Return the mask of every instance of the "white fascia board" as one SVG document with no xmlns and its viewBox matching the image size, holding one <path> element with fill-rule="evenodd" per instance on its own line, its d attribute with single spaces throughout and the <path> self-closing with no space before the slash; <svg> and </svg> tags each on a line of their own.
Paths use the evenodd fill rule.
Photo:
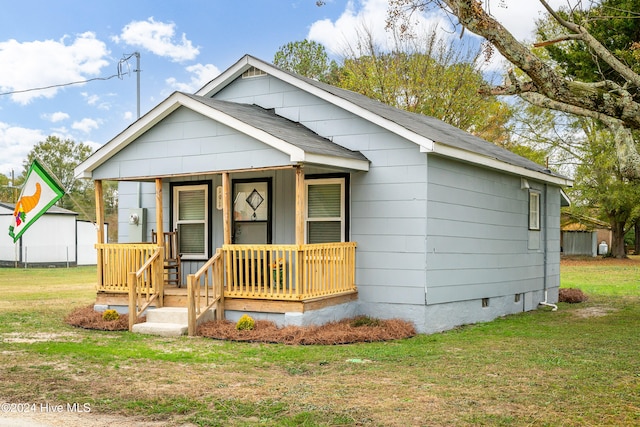
<svg viewBox="0 0 640 427">
<path fill-rule="evenodd" d="M 178 100 L 178 96 L 185 96 L 176 92 L 170 96 L 107 143 L 88 158 L 77 166 L 74 170 L 74 174 L 76 178 L 91 178 L 93 171 L 112 156 L 170 114 L 182 105 Z"/>
<path fill-rule="evenodd" d="M 341 169 L 345 169 L 361 171 L 368 171 L 370 162 L 366 160 L 349 159 L 342 157 L 337 157 L 311 153 L 307 153 L 303 160 L 298 160 L 298 162 L 310 163 L 336 167 Z M 292 157 L 291 161 L 295 161 Z"/>
<path fill-rule="evenodd" d="M 518 166 L 509 164 L 499 160 L 474 153 L 445 145 L 436 143 L 434 147 L 433 153 L 457 159 L 462 161 L 479 165 L 513 174 L 520 176 L 537 180 L 565 187 L 571 187 L 573 184 L 573 180 L 566 178 L 554 176 L 531 170 Z"/>
</svg>

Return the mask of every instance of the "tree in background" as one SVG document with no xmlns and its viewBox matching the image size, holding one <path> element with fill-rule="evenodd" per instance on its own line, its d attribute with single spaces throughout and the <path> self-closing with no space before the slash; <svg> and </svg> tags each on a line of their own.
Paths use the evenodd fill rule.
<svg viewBox="0 0 640 427">
<path fill-rule="evenodd" d="M 329 60 L 325 47 L 319 43 L 305 39 L 302 41 L 290 42 L 285 45 L 280 47 L 274 56 L 274 65 L 302 76 L 322 81 L 326 81 L 331 72 L 336 66 L 335 62 Z"/>
<path fill-rule="evenodd" d="M 488 10 L 489 1 L 467 0 L 390 0 L 388 25 L 410 30 L 410 14 L 434 7 L 438 7 L 455 17 L 464 28 L 483 37 L 508 60 L 523 72 L 526 78 L 518 78 L 515 72 L 510 72 L 505 85 L 485 89 L 485 93 L 496 95 L 518 95 L 535 105 L 598 120 L 609 129 L 616 146 L 616 153 L 623 176 L 632 179 L 640 179 L 640 158 L 632 131 L 640 129 L 640 76 L 636 66 L 639 56 L 637 43 L 621 48 L 624 54 L 608 49 L 605 41 L 598 38 L 603 36 L 591 28 L 596 25 L 609 26 L 612 19 L 603 20 L 602 17 L 613 17 L 629 26 L 637 26 L 637 2 L 613 0 L 589 3 L 592 7 L 585 12 L 578 9 L 584 2 L 574 2 L 576 7 L 564 10 L 564 14 L 556 12 L 544 0 L 540 1 L 561 31 L 554 34 L 552 38 L 538 42 L 538 48 L 568 43 L 579 43 L 598 65 L 607 64 L 608 72 L 600 74 L 597 81 L 581 80 L 579 75 L 570 76 L 558 70 L 556 65 L 535 54 L 531 48 L 516 40 L 508 30 L 493 18 Z M 626 9 L 617 9 L 618 4 Z"/>
<path fill-rule="evenodd" d="M 574 188 L 569 190 L 569 194 L 577 201 L 572 209 L 580 213 L 590 215 L 595 208 L 600 216 L 610 224 L 612 232 L 612 240 L 610 249 L 611 255 L 617 258 L 622 258 L 626 257 L 624 238 L 626 234 L 636 223 L 640 216 L 640 182 L 628 179 L 623 175 L 615 155 L 615 144 L 610 133 L 596 122 L 582 118 L 581 122 L 587 138 L 582 150 L 583 154 L 582 161 L 576 172 Z"/>
</svg>

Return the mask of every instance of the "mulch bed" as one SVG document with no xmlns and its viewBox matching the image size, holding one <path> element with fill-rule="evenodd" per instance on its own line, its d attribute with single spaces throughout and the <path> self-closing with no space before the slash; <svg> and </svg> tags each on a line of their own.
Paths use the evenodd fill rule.
<svg viewBox="0 0 640 427">
<path fill-rule="evenodd" d="M 255 328 L 251 330 L 237 330 L 235 323 L 228 321 L 215 321 L 202 324 L 198 329 L 198 335 L 214 339 L 247 342 L 280 343 L 294 345 L 330 345 L 394 340 L 416 336 L 415 328 L 411 323 L 397 319 L 387 320 L 381 320 L 364 317 L 358 317 L 324 325 L 302 327 L 290 326 L 279 328 L 273 322 L 262 320 L 255 321 Z M 120 315 L 119 319 L 111 321 L 104 320 L 101 313 L 94 310 L 92 305 L 73 310 L 65 319 L 65 322 L 72 326 L 87 329 L 109 331 L 128 331 L 128 314 Z"/>
<path fill-rule="evenodd" d="M 65 319 L 66 324 L 73 326 L 86 329 L 110 331 L 124 331 L 128 330 L 128 314 L 120 315 L 120 317 L 116 320 L 107 321 L 102 318 L 102 313 L 94 310 L 93 305 L 90 305 L 85 307 L 81 307 L 72 311 Z"/>
<path fill-rule="evenodd" d="M 234 322 L 226 321 L 218 321 L 203 323 L 198 329 L 198 335 L 214 339 L 249 342 L 278 343 L 293 345 L 331 345 L 394 340 L 416 336 L 415 328 L 411 323 L 397 319 L 385 320 L 372 319 L 366 322 L 361 322 L 362 317 L 329 323 L 321 326 L 308 326 L 302 327 L 294 326 L 278 327 L 273 322 L 262 320 L 256 320 L 254 330 L 237 330 Z"/>
</svg>

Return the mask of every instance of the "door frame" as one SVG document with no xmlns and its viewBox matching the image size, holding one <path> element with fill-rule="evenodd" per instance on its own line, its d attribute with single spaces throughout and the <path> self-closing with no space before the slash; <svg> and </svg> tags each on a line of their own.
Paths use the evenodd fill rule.
<svg viewBox="0 0 640 427">
<path fill-rule="evenodd" d="M 267 244 L 272 244 L 273 232 L 272 233 L 273 223 L 273 204 L 272 177 L 260 177 L 256 178 L 248 178 L 232 179 L 230 195 L 231 199 L 231 235 L 232 233 L 231 240 L 232 244 L 235 244 L 235 240 L 236 220 L 233 214 L 234 204 L 234 200 L 236 193 L 236 184 L 240 184 L 256 182 L 267 183 L 267 219 L 266 223 L 267 229 Z"/>
</svg>

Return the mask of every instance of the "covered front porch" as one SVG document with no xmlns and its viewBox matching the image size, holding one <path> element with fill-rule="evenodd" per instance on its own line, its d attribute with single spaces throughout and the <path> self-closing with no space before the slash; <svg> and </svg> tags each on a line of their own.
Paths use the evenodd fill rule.
<svg viewBox="0 0 640 427">
<path fill-rule="evenodd" d="M 188 308 L 189 334 L 193 335 L 200 320 L 213 310 L 218 319 L 222 319 L 226 310 L 265 313 L 299 313 L 351 301 L 358 297 L 355 282 L 355 242 L 305 243 L 305 195 L 304 170 L 300 165 L 289 169 L 295 176 L 295 244 L 234 244 L 232 234 L 232 199 L 231 172 L 221 172 L 220 195 L 224 242 L 206 262 L 201 262 L 196 272 L 182 275 L 178 287 L 168 284 L 164 270 L 166 249 L 160 238 L 158 243 L 106 243 L 102 240 L 103 232 L 98 230 L 97 306 L 127 306 L 130 314 L 130 328 L 149 307 L 184 307 Z M 155 178 L 156 219 L 157 234 L 162 236 L 166 222 L 163 216 L 163 178 Z M 103 224 L 102 181 L 95 180 L 98 224 Z M 235 176 L 242 172 L 233 171 Z"/>
</svg>

